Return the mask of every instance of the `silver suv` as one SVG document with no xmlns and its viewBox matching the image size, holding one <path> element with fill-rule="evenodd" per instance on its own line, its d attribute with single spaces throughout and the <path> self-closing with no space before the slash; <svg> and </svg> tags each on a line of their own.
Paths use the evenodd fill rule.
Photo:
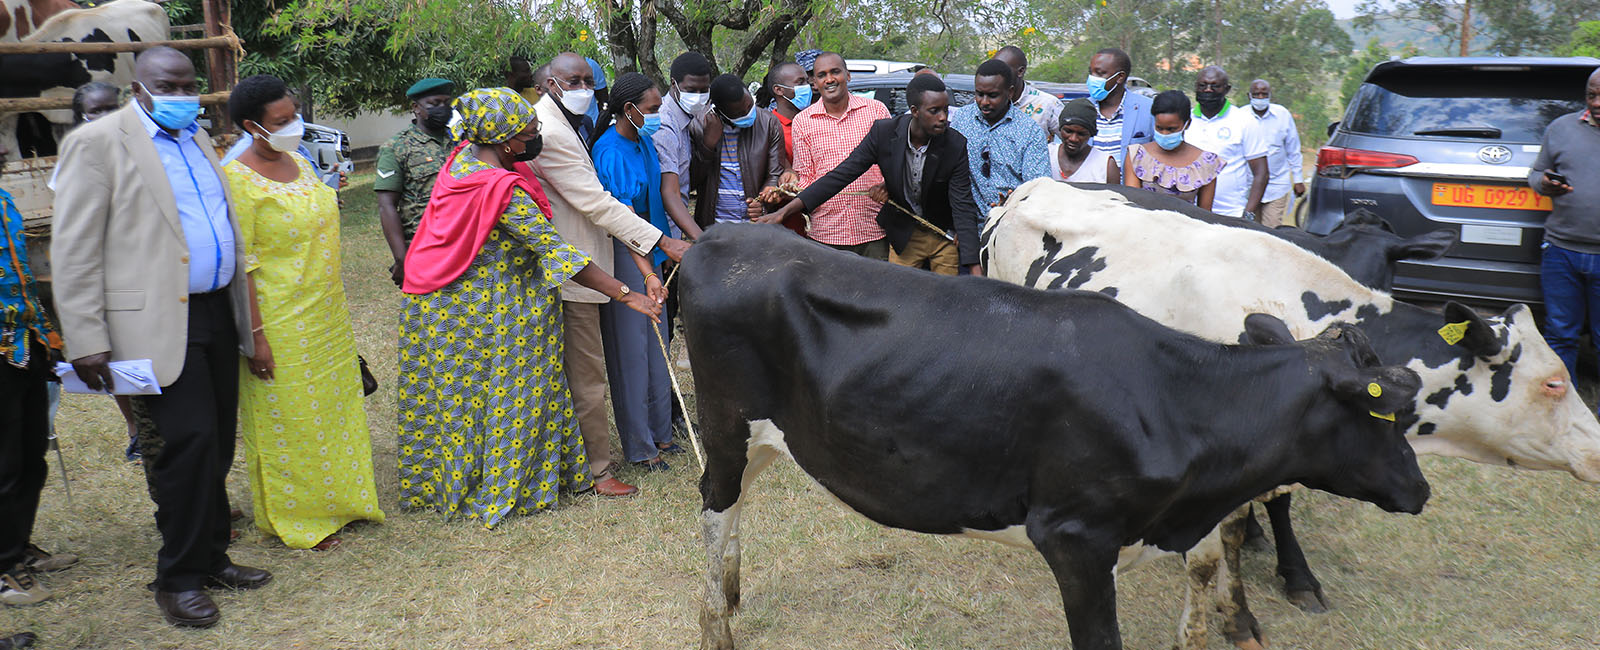
<svg viewBox="0 0 1600 650">
<path fill-rule="evenodd" d="M 1401 296 L 1437 300 L 1454 299 L 1489 307 L 1515 302 L 1541 304 L 1539 277 L 1542 224 L 1550 209 L 1549 199 L 1533 192 L 1525 183 L 1529 167 L 1539 152 L 1545 127 L 1558 116 L 1581 110 L 1586 78 L 1600 63 L 1600 59 L 1583 57 L 1565 58 L 1499 57 L 1445 58 L 1417 57 L 1375 65 L 1350 103 L 1342 121 L 1330 126 L 1330 141 L 1319 151 L 1305 224 L 1309 232 L 1327 234 L 1349 214 L 1363 208 L 1386 220 L 1402 238 L 1447 228 L 1460 232 L 1460 242 L 1446 256 L 1430 261 L 1400 261 L 1395 274 L 1395 292 Z"/>
</svg>

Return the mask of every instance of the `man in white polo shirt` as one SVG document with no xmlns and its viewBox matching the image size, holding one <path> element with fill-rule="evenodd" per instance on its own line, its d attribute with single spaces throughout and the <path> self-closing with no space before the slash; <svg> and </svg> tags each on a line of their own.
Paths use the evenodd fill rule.
<svg viewBox="0 0 1600 650">
<path fill-rule="evenodd" d="M 1266 80 L 1258 79 L 1251 82 L 1249 92 L 1251 109 L 1268 147 L 1267 163 L 1269 176 L 1263 199 L 1259 222 L 1271 228 L 1283 223 L 1291 209 L 1293 199 L 1290 195 L 1291 185 L 1295 197 L 1302 196 L 1306 190 L 1302 171 L 1303 161 L 1297 127 L 1293 116 L 1285 106 L 1271 102 L 1272 87 Z"/>
<path fill-rule="evenodd" d="M 1269 176 L 1267 159 L 1268 147 L 1257 122 L 1248 110 L 1235 109 L 1227 99 L 1231 86 L 1227 74 L 1218 66 L 1209 66 L 1200 71 L 1195 88 L 1196 102 L 1192 122 L 1184 136 L 1188 142 L 1204 150 L 1213 152 L 1227 162 L 1217 179 L 1212 211 L 1218 214 L 1257 221 Z"/>
</svg>

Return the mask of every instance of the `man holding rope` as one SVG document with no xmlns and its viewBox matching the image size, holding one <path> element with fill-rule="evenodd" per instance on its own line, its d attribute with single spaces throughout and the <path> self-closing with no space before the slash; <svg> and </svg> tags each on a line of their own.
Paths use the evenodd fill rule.
<svg viewBox="0 0 1600 650">
<path fill-rule="evenodd" d="M 962 271 L 981 276 L 979 261 L 978 209 L 972 193 L 966 137 L 949 128 L 949 92 L 937 75 L 917 75 L 907 84 L 906 97 L 911 110 L 902 116 L 875 121 L 868 134 L 843 162 L 808 187 L 780 210 L 757 220 L 776 224 L 814 208 L 833 197 L 875 165 L 882 170 L 884 183 L 871 188 L 866 195 L 883 205 L 876 218 L 891 246 L 890 260 L 899 265 L 926 268 L 940 274 L 955 275 Z"/>
</svg>

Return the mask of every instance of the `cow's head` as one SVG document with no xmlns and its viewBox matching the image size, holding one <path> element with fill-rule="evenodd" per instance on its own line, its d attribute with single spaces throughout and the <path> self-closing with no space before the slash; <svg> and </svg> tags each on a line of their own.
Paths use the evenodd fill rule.
<svg viewBox="0 0 1600 650">
<path fill-rule="evenodd" d="M 1408 238 L 1397 235 L 1386 221 L 1370 211 L 1359 209 L 1346 217 L 1344 221 L 1323 239 L 1322 244 L 1331 260 L 1359 283 L 1372 288 L 1388 290 L 1393 286 L 1395 265 L 1402 260 L 1425 261 L 1442 257 L 1458 240 L 1457 232 L 1443 229 Z"/>
<path fill-rule="evenodd" d="M 1416 449 L 1421 452 L 1531 469 L 1565 471 L 1586 482 L 1600 482 L 1600 423 L 1574 390 L 1568 371 L 1537 329 L 1531 310 L 1517 304 L 1498 316 L 1485 318 L 1463 305 L 1448 302 L 1444 310 L 1446 326 L 1428 336 L 1439 336 L 1455 355 L 1448 359 L 1415 359 L 1408 365 L 1437 388 L 1419 396 L 1415 420 L 1408 432 Z"/>
<path fill-rule="evenodd" d="M 1365 335 L 1353 326 L 1337 322 L 1312 340 L 1303 342 L 1312 371 L 1322 379 L 1323 391 L 1308 400 L 1303 429 L 1310 435 L 1298 440 L 1306 463 L 1299 482 L 1309 487 L 1369 502 L 1389 512 L 1420 513 L 1431 491 L 1416 461 L 1416 457 L 1397 422 L 1397 416 L 1409 410 L 1422 383 L 1414 371 L 1398 366 L 1381 366 Z M 1246 318 L 1246 340 L 1251 343 L 1277 345 L 1295 343 L 1286 325 L 1276 318 L 1259 313 Z"/>
</svg>

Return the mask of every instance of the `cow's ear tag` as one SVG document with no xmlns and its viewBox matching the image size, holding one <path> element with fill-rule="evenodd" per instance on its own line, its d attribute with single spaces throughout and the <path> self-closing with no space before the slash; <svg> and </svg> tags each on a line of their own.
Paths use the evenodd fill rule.
<svg viewBox="0 0 1600 650">
<path fill-rule="evenodd" d="M 1376 382 L 1371 382 L 1367 387 L 1368 394 L 1372 397 L 1377 398 L 1382 396 L 1382 387 Z"/>
<path fill-rule="evenodd" d="M 1394 413 L 1383 414 L 1373 411 L 1369 411 L 1369 415 L 1375 418 L 1389 421 L 1393 423 L 1396 419 Z"/>
<path fill-rule="evenodd" d="M 1469 321 L 1460 321 L 1462 322 L 1450 323 L 1440 328 L 1438 332 L 1442 339 L 1449 345 L 1454 345 L 1460 342 L 1464 338 L 1469 326 Z"/>
</svg>

